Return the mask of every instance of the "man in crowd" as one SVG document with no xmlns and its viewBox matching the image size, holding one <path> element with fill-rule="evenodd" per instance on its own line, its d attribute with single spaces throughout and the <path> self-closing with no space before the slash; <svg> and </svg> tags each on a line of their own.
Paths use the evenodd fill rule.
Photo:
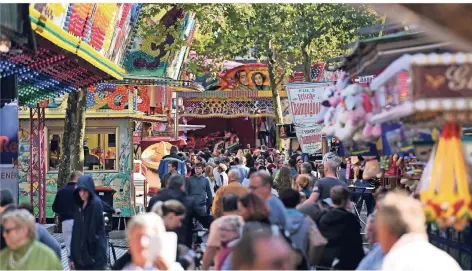
<svg viewBox="0 0 472 271">
<path fill-rule="evenodd" d="M 236 169 L 231 169 L 228 175 L 229 184 L 220 188 L 216 193 L 213 203 L 212 208 L 212 215 L 216 218 L 222 216 L 223 210 L 223 199 L 225 195 L 230 194 L 234 194 L 238 196 L 244 195 L 249 192 L 239 181 L 240 179 L 239 171 Z"/>
<path fill-rule="evenodd" d="M 320 265 L 326 268 L 332 268 L 340 270 L 352 270 L 356 268 L 364 256 L 363 246 L 361 232 L 361 227 L 355 215 L 346 209 L 349 203 L 350 193 L 346 186 L 337 185 L 332 188 L 330 195 L 333 203 L 333 207 L 321 217 L 320 222 L 318 226 L 322 234 L 328 241 L 324 251 L 324 254 Z"/>
<path fill-rule="evenodd" d="M 313 191 L 310 197 L 306 200 L 304 204 L 312 204 L 318 201 L 318 200 L 322 200 L 326 199 L 330 197 L 330 192 L 332 187 L 339 185 L 347 187 L 346 183 L 339 180 L 336 175 L 338 163 L 336 161 L 336 155 L 333 153 L 326 153 L 323 159 L 323 165 L 324 177 L 317 181 L 313 187 Z"/>
<path fill-rule="evenodd" d="M 161 182 L 161 188 L 163 188 L 167 187 L 167 182 L 170 176 L 178 175 L 179 174 L 177 170 L 178 168 L 178 162 L 176 161 L 170 161 L 172 162 L 168 163 L 168 173 L 165 174 L 162 181 Z"/>
<path fill-rule="evenodd" d="M 236 157 L 234 160 L 236 164 L 236 165 L 231 168 L 236 169 L 239 171 L 239 177 L 240 175 L 239 182 L 242 183 L 243 181 L 247 176 L 249 169 L 244 164 L 244 162 L 242 158 L 240 161 L 240 158 Z"/>
<path fill-rule="evenodd" d="M 232 215 L 239 215 L 238 208 L 238 201 L 239 197 L 235 194 L 230 194 L 226 193 L 222 198 L 222 207 L 223 215 L 219 218 L 213 221 L 210 227 L 208 240 L 207 241 L 207 246 L 203 256 L 202 265 L 202 270 L 209 270 L 211 263 L 217 254 L 221 246 L 220 233 L 220 227 L 221 217 Z"/>
<path fill-rule="evenodd" d="M 398 192 L 389 192 L 384 199 L 380 201 L 376 215 L 376 222 L 378 240 L 383 251 L 386 255 L 383 262 L 381 270 L 397 271 L 404 270 L 442 270 L 455 271 L 462 270 L 458 264 L 450 255 L 429 243 L 425 225 L 425 217 L 421 202 L 405 194 Z"/>
<path fill-rule="evenodd" d="M 277 197 L 273 196 L 271 191 L 273 183 L 272 177 L 267 173 L 262 171 L 258 171 L 251 176 L 250 181 L 249 190 L 259 196 L 263 200 L 265 201 L 269 208 L 270 212 L 269 219 L 271 223 L 279 226 L 284 228 L 286 225 L 286 215 L 285 208 L 283 204 Z"/>
<path fill-rule="evenodd" d="M 59 221 L 61 224 L 63 237 L 69 259 L 71 255 L 71 243 L 74 214 L 74 210 L 77 208 L 73 200 L 73 196 L 79 177 L 82 176 L 82 172 L 78 171 L 74 171 L 70 176 L 68 183 L 59 189 L 57 193 L 52 206 L 52 210 L 59 216 Z"/>
<path fill-rule="evenodd" d="M 302 254 L 307 261 L 309 266 L 313 266 L 319 263 L 320 260 L 323 253 L 324 246 L 326 245 L 327 241 L 321 234 L 318 228 L 313 220 L 307 216 L 296 210 L 296 206 L 300 203 L 300 193 L 293 189 L 285 189 L 280 192 L 279 197 L 287 209 L 287 225 L 285 229 L 290 234 L 290 238 Z"/>
<path fill-rule="evenodd" d="M 154 204 L 160 201 L 177 200 L 183 204 L 186 208 L 185 218 L 184 219 L 181 226 L 177 230 L 179 244 L 183 244 L 190 248 L 192 244 L 192 231 L 194 218 L 198 220 L 205 228 L 209 227 L 212 220 L 212 217 L 206 214 L 202 216 L 198 210 L 197 212 L 198 207 L 195 201 L 190 197 L 186 195 L 184 185 L 185 187 L 185 178 L 181 175 L 175 175 L 169 177 L 167 188 L 160 190 L 156 195 L 152 197 L 147 208 L 147 212 L 150 212 Z"/>
<path fill-rule="evenodd" d="M 178 151 L 178 147 L 174 146 L 171 146 L 170 150 L 170 154 L 163 156 L 162 159 L 163 161 L 163 159 L 172 158 L 183 161 L 183 158 L 182 157 L 178 155 L 179 149 Z"/>
<path fill-rule="evenodd" d="M 71 242 L 71 253 L 72 267 L 78 270 L 103 270 L 107 262 L 107 243 L 104 223 L 103 204 L 101 200 L 95 192 L 95 187 L 93 179 L 89 174 L 80 176 L 73 194 L 73 199 L 77 206 L 77 210 L 74 214 L 74 223 Z"/>
<path fill-rule="evenodd" d="M 371 214 L 367 219 L 367 223 L 366 232 L 367 240 L 372 247 L 368 254 L 362 260 L 356 270 L 379 270 L 383 264 L 384 254 L 381 248 L 379 243 L 377 241 L 376 234 L 377 234 L 376 230 L 375 221 L 375 214 Z"/>
<path fill-rule="evenodd" d="M 195 170 L 195 175 L 191 176 L 188 180 L 185 186 L 185 190 L 189 196 L 193 197 L 198 206 L 198 210 L 197 210 L 200 214 L 200 216 L 204 216 L 208 214 L 213 198 L 210 185 L 208 178 L 203 175 L 203 170 L 204 166 L 200 163 L 197 163 L 194 168 Z"/>
<path fill-rule="evenodd" d="M 297 163 L 296 159 L 292 158 L 291 158 L 288 163 L 289 163 L 290 173 L 291 176 L 297 175 L 298 173 L 297 167 Z"/>
<path fill-rule="evenodd" d="M 261 231 L 251 232 L 244 234 L 242 238 L 237 245 L 233 248 L 232 257 L 232 267 L 236 270 L 294 270 L 296 263 L 293 250 L 282 237 L 273 236 L 269 228 Z"/>
</svg>

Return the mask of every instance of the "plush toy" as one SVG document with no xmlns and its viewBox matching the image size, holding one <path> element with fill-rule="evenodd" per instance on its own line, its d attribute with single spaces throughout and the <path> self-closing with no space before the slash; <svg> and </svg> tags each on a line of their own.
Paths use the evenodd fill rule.
<svg viewBox="0 0 472 271">
<path fill-rule="evenodd" d="M 364 90 L 362 86 L 357 84 L 352 84 L 345 88 L 342 92 L 342 101 L 337 107 L 336 123 L 334 125 L 334 135 L 341 141 L 346 141 L 346 142 L 354 140 L 355 141 L 361 140 L 362 135 L 354 135 L 355 132 L 364 126 L 365 122 L 361 121 L 365 118 L 365 111 L 362 105 L 362 98 L 361 94 Z"/>
<path fill-rule="evenodd" d="M 336 83 L 336 85 L 326 88 L 324 95 L 324 100 L 322 103 L 323 108 L 322 113 L 324 125 L 322 130 L 322 134 L 329 136 L 334 136 L 334 125 L 336 122 L 336 116 L 338 115 L 338 111 L 342 108 L 338 108 L 338 107 L 342 100 L 341 91 L 348 85 L 349 81 L 349 77 L 346 73 L 342 73 L 340 77 Z"/>
<path fill-rule="evenodd" d="M 366 93 L 368 92 L 364 92 L 360 95 L 362 95 L 362 104 L 366 113 L 365 116 L 365 126 L 362 132 L 362 136 L 367 140 L 372 140 L 377 138 L 380 137 L 381 133 L 381 128 L 380 124 L 374 125 L 371 121 L 373 114 L 373 106 L 371 97 Z"/>
</svg>

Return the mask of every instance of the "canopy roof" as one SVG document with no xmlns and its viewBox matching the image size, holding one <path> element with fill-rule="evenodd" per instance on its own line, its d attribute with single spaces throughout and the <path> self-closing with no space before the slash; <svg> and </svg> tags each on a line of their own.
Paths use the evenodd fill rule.
<svg viewBox="0 0 472 271">
<path fill-rule="evenodd" d="M 402 32 L 380 37 L 367 39 L 358 41 L 350 54 L 344 57 L 340 65 L 338 65 L 334 68 L 344 70 L 348 72 L 353 76 L 359 76 L 372 75 L 387 67 L 393 61 L 404 54 L 421 52 L 425 53 L 434 52 L 453 52 L 450 42 L 441 42 L 428 36 L 424 32 L 414 31 L 408 32 Z"/>
</svg>

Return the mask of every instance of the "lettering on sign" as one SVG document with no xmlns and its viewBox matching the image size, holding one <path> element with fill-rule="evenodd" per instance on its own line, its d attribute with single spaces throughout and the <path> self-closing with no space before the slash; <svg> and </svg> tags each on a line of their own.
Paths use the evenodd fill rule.
<svg viewBox="0 0 472 271">
<path fill-rule="evenodd" d="M 447 69 L 445 75 L 449 82 L 448 81 L 448 86 L 451 90 L 458 91 L 465 89 L 472 89 L 472 77 L 470 65 L 461 65 L 459 66 L 452 66 Z"/>
<path fill-rule="evenodd" d="M 1 171 L 0 174 L 0 178 L 1 180 L 10 179 L 17 179 L 18 177 L 18 171 L 8 171 L 10 172 Z"/>
<path fill-rule="evenodd" d="M 300 144 L 303 153 L 312 154 L 319 152 L 322 150 L 322 140 L 321 127 L 322 126 L 318 125 L 314 127 L 306 128 L 296 127 L 296 132 L 299 144 Z"/>
<path fill-rule="evenodd" d="M 6 136 L 0 136 L 0 152 L 13 153 L 17 153 L 18 151 L 18 143 L 15 141 L 10 141 L 10 139 Z"/>
<path fill-rule="evenodd" d="M 465 64 L 461 65 L 447 65 L 425 66 L 414 66 L 412 76 L 414 82 L 413 87 L 413 91 L 415 98 L 449 98 L 468 97 L 472 95 L 472 64 Z"/>
<path fill-rule="evenodd" d="M 311 87 L 305 87 L 297 88 L 297 85 L 291 86 L 288 85 L 287 88 L 288 98 L 290 106 L 289 107 L 292 114 L 293 124 L 299 127 L 303 127 L 312 126 L 316 121 L 316 115 L 320 113 L 321 107 L 322 97 L 324 93 L 326 85 L 318 85 Z"/>
</svg>

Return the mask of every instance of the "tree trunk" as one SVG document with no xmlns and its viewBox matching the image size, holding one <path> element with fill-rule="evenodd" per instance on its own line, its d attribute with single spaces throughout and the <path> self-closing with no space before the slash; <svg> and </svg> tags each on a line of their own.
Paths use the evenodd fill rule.
<svg viewBox="0 0 472 271">
<path fill-rule="evenodd" d="M 83 88 L 77 93 L 79 94 L 76 112 L 77 125 L 75 129 L 74 138 L 74 152 L 72 156 L 73 157 L 72 168 L 74 170 L 83 171 L 84 165 L 84 152 L 83 143 L 85 135 L 86 121 L 86 115 L 85 113 L 86 109 L 87 89 Z"/>
<path fill-rule="evenodd" d="M 61 145 L 60 163 L 59 168 L 57 182 L 57 188 L 61 187 L 69 182 L 69 177 L 71 173 L 72 167 L 72 155 L 74 152 L 74 145 L 73 143 L 75 138 L 76 116 L 78 97 L 79 96 L 77 92 L 71 92 L 68 97 L 67 106 L 64 124 L 64 130 Z"/>
<path fill-rule="evenodd" d="M 270 84 L 272 92 L 272 97 L 274 109 L 275 117 L 276 124 L 283 124 L 283 119 L 281 105 L 280 97 L 274 71 L 273 63 L 274 59 L 269 59 L 268 64 L 268 68 Z M 282 150 L 283 146 L 284 146 L 283 141 L 280 137 L 279 133 L 279 129 L 276 129 L 276 149 L 281 150 Z"/>
<path fill-rule="evenodd" d="M 311 82 L 311 59 L 307 51 L 308 46 L 305 42 L 302 46 L 301 50 L 302 54 L 303 62 L 304 71 L 303 69 L 304 74 L 304 78 L 305 82 Z"/>
</svg>

